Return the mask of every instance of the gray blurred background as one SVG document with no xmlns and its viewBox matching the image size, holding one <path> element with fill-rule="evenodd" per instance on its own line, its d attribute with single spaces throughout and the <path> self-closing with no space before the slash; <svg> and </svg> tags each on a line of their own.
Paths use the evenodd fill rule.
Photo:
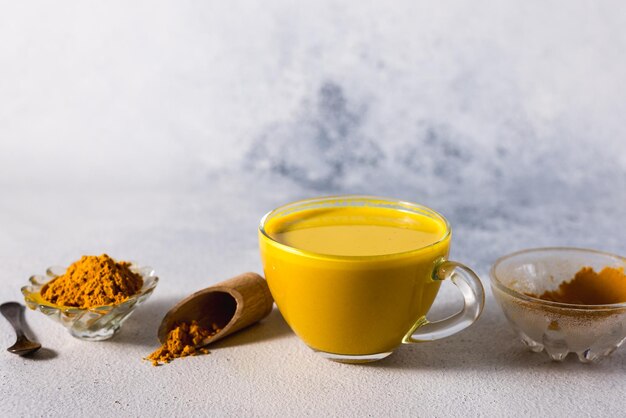
<svg viewBox="0 0 626 418">
<path fill-rule="evenodd" d="M 294 2 L 273 0 L 264 2 L 95 2 L 41 3 L 4 2 L 0 19 L 0 186 L 4 192 L 0 207 L 5 256 L 32 250 L 35 243 L 60 233 L 65 241 L 53 246 L 62 255 L 116 246 L 141 255 L 169 239 L 193 254 L 210 241 L 220 248 L 233 241 L 240 251 L 256 252 L 255 225 L 265 211 L 293 199 L 326 194 L 367 193 L 400 198 L 428 205 L 448 216 L 455 230 L 457 254 L 483 266 L 505 251 L 540 245 L 577 245 L 624 253 L 626 186 L 626 9 L 619 2 L 529 3 L 457 2 L 443 6 L 425 2 L 374 3 Z"/>
</svg>

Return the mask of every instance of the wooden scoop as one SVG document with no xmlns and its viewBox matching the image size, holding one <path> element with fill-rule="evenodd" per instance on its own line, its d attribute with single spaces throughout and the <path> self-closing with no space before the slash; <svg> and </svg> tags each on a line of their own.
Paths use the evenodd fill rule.
<svg viewBox="0 0 626 418">
<path fill-rule="evenodd" d="M 213 323 L 219 328 L 218 332 L 206 340 L 203 345 L 217 341 L 262 319 L 271 312 L 273 305 L 273 300 L 265 279 L 258 274 L 249 272 L 237 276 L 194 293 L 176 304 L 164 317 L 158 330 L 158 337 L 161 343 L 165 342 L 168 334 L 178 323 L 196 321 L 203 327 L 211 330 Z"/>
</svg>

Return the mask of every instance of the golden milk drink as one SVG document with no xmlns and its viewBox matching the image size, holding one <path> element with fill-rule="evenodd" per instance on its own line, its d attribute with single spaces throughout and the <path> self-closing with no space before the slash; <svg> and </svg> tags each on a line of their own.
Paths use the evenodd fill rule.
<svg viewBox="0 0 626 418">
<path fill-rule="evenodd" d="M 437 294 L 441 282 L 432 278 L 436 263 L 446 258 L 449 252 L 450 234 L 446 220 L 424 207 L 403 209 L 375 199 L 355 204 L 314 204 L 272 212 L 265 217 L 260 232 L 260 245 L 264 268 L 269 287 L 284 318 L 297 335 L 314 350 L 334 354 L 354 356 L 391 352 L 427 313 Z"/>
</svg>

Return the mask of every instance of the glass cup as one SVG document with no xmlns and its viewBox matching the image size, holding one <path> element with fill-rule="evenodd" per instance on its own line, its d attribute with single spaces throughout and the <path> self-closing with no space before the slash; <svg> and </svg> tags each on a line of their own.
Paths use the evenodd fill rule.
<svg viewBox="0 0 626 418">
<path fill-rule="evenodd" d="M 465 329 L 478 319 L 484 304 L 484 292 L 481 282 L 474 272 L 462 264 L 447 260 L 451 237 L 450 226 L 443 216 L 424 206 L 381 197 L 349 195 L 345 196 L 315 198 L 287 204 L 267 213 L 261 220 L 259 230 L 260 252 L 268 285 L 278 307 L 289 326 L 308 346 L 326 358 L 340 362 L 359 363 L 379 360 L 388 356 L 401 344 L 431 341 L 446 337 Z M 375 225 L 380 223 L 391 224 L 413 217 L 426 217 L 440 227 L 443 235 L 435 242 L 403 252 L 380 255 L 332 255 L 304 250 L 279 242 L 272 228 L 286 219 L 295 220 L 316 210 L 344 210 L 352 207 L 378 211 L 371 221 Z M 426 315 L 435 299 L 442 281 L 449 278 L 459 288 L 464 300 L 464 307 L 454 315 L 439 321 L 428 322 Z"/>
</svg>

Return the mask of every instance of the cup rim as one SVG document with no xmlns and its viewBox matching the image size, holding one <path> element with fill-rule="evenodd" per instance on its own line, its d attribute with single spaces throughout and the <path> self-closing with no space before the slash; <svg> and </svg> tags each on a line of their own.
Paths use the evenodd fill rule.
<svg viewBox="0 0 626 418">
<path fill-rule="evenodd" d="M 612 310 L 626 308 L 626 302 L 610 304 L 593 305 L 583 304 L 574 304 L 550 301 L 545 300 L 527 295 L 510 288 L 500 281 L 496 272 L 497 267 L 503 262 L 507 260 L 524 254 L 533 253 L 539 253 L 547 251 L 568 251 L 598 254 L 622 261 L 626 263 L 626 258 L 619 255 L 603 251 L 585 248 L 575 247 L 545 247 L 531 248 L 518 251 L 499 257 L 492 265 L 489 272 L 491 286 L 515 298 L 531 303 L 565 309 L 590 311 L 607 310 Z"/>
<path fill-rule="evenodd" d="M 448 239 L 451 235 L 451 228 L 449 223 L 445 217 L 436 211 L 426 206 L 410 202 L 404 200 L 370 195 L 350 194 L 344 195 L 331 195 L 297 200 L 280 206 L 266 213 L 261 219 L 259 225 L 259 231 L 263 237 L 276 247 L 288 252 L 312 258 L 328 260 L 345 261 L 386 260 L 407 257 L 439 244 Z M 428 215 L 431 215 L 441 222 L 445 227 L 445 234 L 436 241 L 428 245 L 406 251 L 394 253 L 377 255 L 358 256 L 354 255 L 337 255 L 320 253 L 301 249 L 282 243 L 272 238 L 265 229 L 266 222 L 272 215 L 291 206 L 295 208 L 308 203 L 322 202 L 341 201 L 341 200 L 354 201 L 362 200 L 367 201 L 380 201 L 392 204 L 408 206 Z"/>
</svg>

